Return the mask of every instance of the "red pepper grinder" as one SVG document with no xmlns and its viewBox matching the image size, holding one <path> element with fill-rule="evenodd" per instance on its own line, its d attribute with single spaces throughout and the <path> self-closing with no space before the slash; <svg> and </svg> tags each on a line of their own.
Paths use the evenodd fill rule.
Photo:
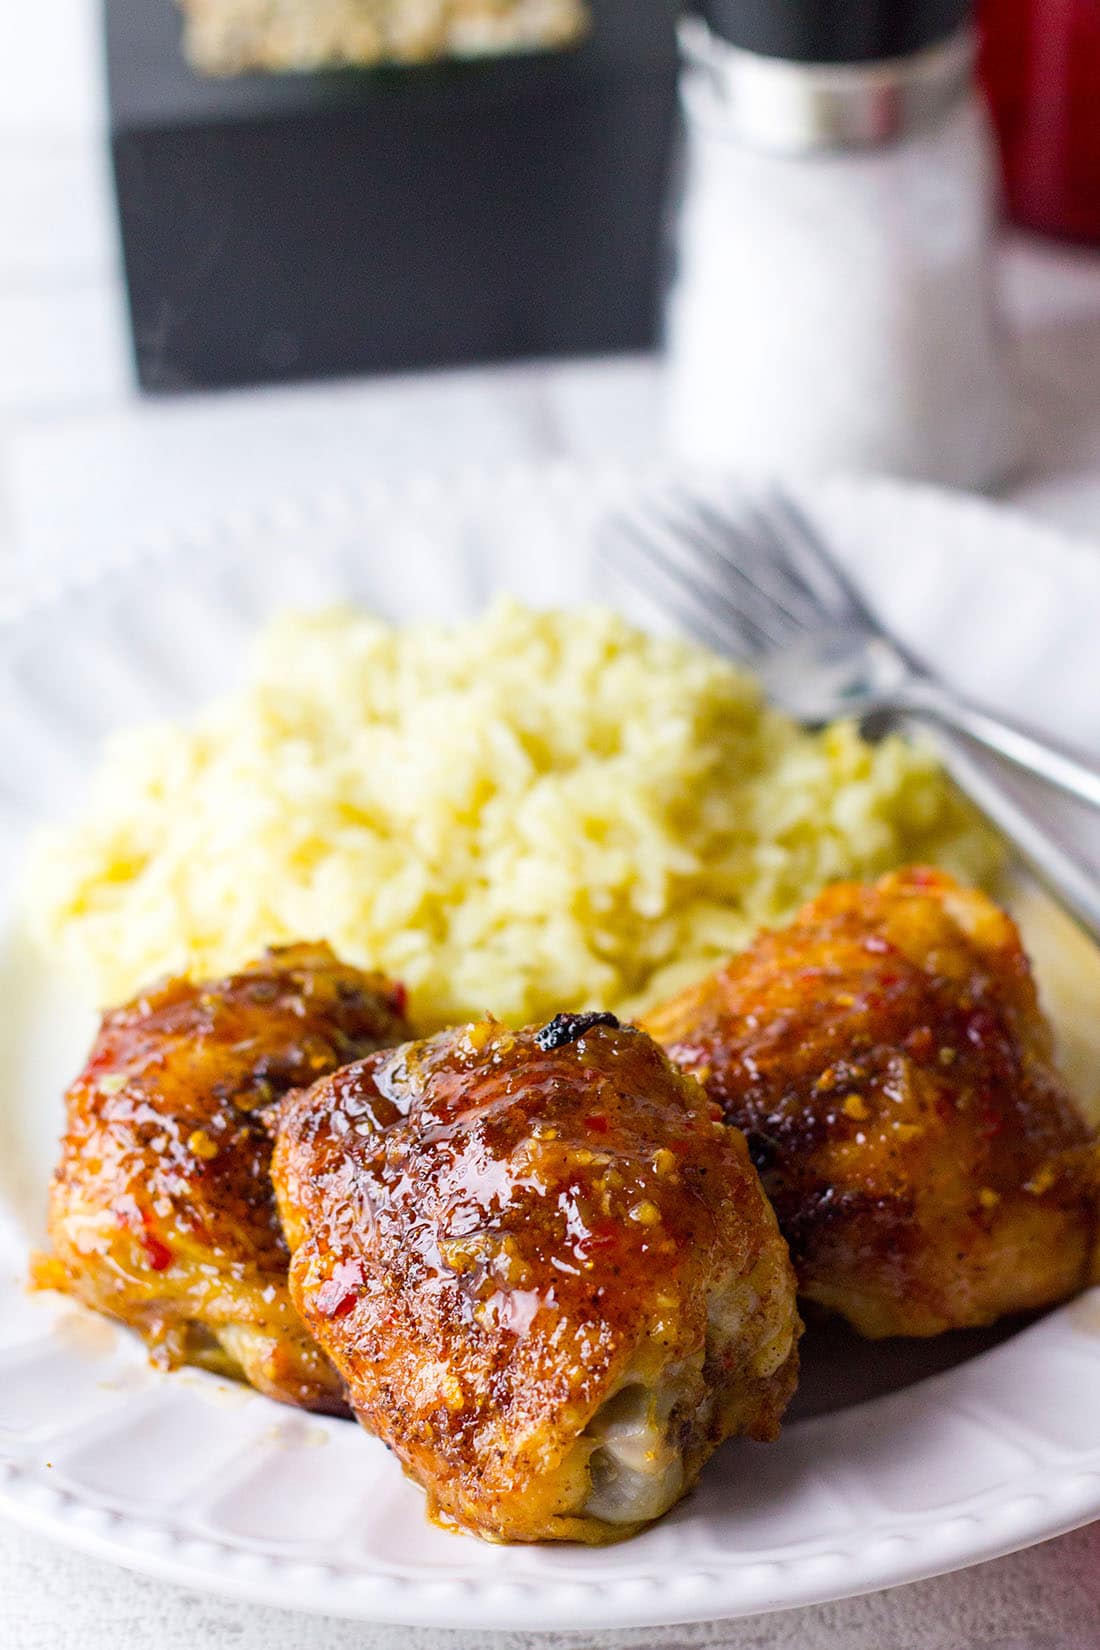
<svg viewBox="0 0 1100 1650">
<path fill-rule="evenodd" d="M 1024 227 L 1075 240 L 1100 243 L 1100 0 L 983 0 L 983 72 L 998 131 L 1011 215 Z"/>
</svg>

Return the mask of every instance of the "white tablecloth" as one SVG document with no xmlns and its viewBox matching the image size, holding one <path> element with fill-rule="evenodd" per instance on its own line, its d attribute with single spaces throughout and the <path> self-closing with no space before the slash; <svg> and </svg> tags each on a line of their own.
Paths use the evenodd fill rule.
<svg viewBox="0 0 1100 1650">
<path fill-rule="evenodd" d="M 141 404 L 131 388 L 104 151 L 95 0 L 9 0 L 0 11 L 0 576 L 8 592 L 171 523 L 196 522 L 228 506 L 344 483 L 349 477 L 564 454 L 641 459 L 659 449 L 659 368 L 648 359 L 509 368 Z M 522 1650 L 542 1645 L 707 1647 L 716 1650 L 1096 1650 L 1100 1642 L 1100 1530 L 1098 1526 L 976 1570 L 847 1603 L 721 1626 L 564 1639 L 509 1635 L 493 1642 Z M 0 1523 L 0 1644 L 13 1650 L 288 1650 L 416 1650 L 485 1650 L 485 1635 L 450 1635 L 319 1621 L 193 1595 L 117 1570 Z M 1027 507 L 1100 538 L 1100 257 L 1017 241 L 1005 245 L 1004 272 L 1028 413 L 1029 461 L 1012 494 Z"/>
</svg>

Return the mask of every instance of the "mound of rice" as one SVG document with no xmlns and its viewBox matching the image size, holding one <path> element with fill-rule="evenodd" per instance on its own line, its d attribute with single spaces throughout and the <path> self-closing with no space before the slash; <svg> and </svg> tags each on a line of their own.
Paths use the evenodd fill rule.
<svg viewBox="0 0 1100 1650">
<path fill-rule="evenodd" d="M 752 679 L 690 642 L 649 636 L 607 611 L 535 612 L 502 600 L 473 623 L 394 628 L 349 610 L 283 616 L 258 639 L 242 690 L 186 725 L 128 731 L 109 747 L 82 816 L 37 843 L 29 885 L 32 926 L 44 947 L 81 975 L 101 1004 L 121 1000 L 164 972 L 216 975 L 250 960 L 265 944 L 326 937 L 344 958 L 406 980 L 416 1022 L 426 1030 L 489 1010 L 514 1023 L 593 1004 L 631 1014 L 702 973 L 836 878 L 872 876 L 906 861 L 932 861 L 976 882 L 993 873 L 997 850 L 925 751 L 894 739 L 871 747 L 847 724 L 809 735 L 764 704 Z"/>
</svg>

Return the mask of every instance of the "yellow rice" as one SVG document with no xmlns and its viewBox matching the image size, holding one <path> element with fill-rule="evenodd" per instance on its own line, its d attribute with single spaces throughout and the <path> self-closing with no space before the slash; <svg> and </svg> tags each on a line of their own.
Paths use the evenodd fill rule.
<svg viewBox="0 0 1100 1650">
<path fill-rule="evenodd" d="M 753 679 L 688 641 L 649 636 L 608 611 L 535 612 L 501 599 L 473 623 L 390 627 L 365 614 L 341 610 L 281 616 L 256 641 L 242 689 L 187 724 L 129 730 L 109 746 L 81 814 L 36 843 L 28 889 L 32 928 L 50 954 L 78 973 L 99 1003 L 117 1002 L 166 972 L 216 975 L 248 961 L 266 944 L 325 937 L 349 961 L 382 969 L 408 983 L 415 1021 L 426 1030 L 489 1010 L 514 1023 L 593 1004 L 632 1013 L 705 971 L 837 877 L 867 877 L 909 860 L 933 861 L 972 881 L 991 875 L 997 850 L 925 751 L 894 738 L 872 747 L 846 723 L 809 735 L 763 703 Z"/>
</svg>

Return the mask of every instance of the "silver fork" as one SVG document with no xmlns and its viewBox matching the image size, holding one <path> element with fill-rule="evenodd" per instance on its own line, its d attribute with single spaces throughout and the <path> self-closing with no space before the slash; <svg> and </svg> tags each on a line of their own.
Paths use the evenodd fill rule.
<svg viewBox="0 0 1100 1650">
<path fill-rule="evenodd" d="M 752 665 L 770 699 L 806 725 L 820 725 L 839 717 L 853 717 L 874 729 L 902 722 L 927 728 L 953 778 L 1012 844 L 1035 874 L 1100 943 L 1100 883 L 1008 789 L 993 764 L 975 759 L 983 750 L 1100 811 L 1100 767 L 1080 753 L 968 701 L 936 679 L 928 668 L 875 617 L 815 526 L 790 496 L 777 490 L 757 499 L 737 498 L 729 510 L 713 498 L 672 489 L 608 523 L 601 545 L 605 560 L 641 586 L 701 640 Z"/>
</svg>

